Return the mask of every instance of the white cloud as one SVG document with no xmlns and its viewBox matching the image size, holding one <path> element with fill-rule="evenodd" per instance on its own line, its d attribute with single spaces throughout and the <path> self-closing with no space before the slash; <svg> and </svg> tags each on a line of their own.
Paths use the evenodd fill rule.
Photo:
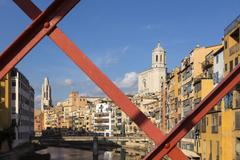
<svg viewBox="0 0 240 160">
<path fill-rule="evenodd" d="M 105 67 L 109 67 L 109 66 L 118 62 L 118 61 L 117 57 L 113 57 L 115 56 L 111 54 L 106 54 L 106 55 L 101 57 L 97 59 L 96 60 L 96 64 L 99 66 Z"/>
<path fill-rule="evenodd" d="M 130 73 L 126 73 L 123 78 L 123 79 L 116 81 L 116 84 L 121 88 L 130 88 L 136 86 L 137 82 L 138 76 L 136 72 L 128 72 Z"/>
<path fill-rule="evenodd" d="M 161 28 L 161 25 L 157 24 L 148 24 L 142 27 L 144 30 L 148 30 L 159 29 Z"/>
<path fill-rule="evenodd" d="M 122 48 L 122 53 L 126 53 L 129 49 L 129 46 L 124 46 L 126 47 Z"/>
<path fill-rule="evenodd" d="M 64 85 L 67 86 L 72 86 L 73 84 L 73 83 L 72 79 L 70 79 L 68 78 L 64 80 Z"/>
<path fill-rule="evenodd" d="M 108 67 L 119 62 L 119 59 L 121 59 L 121 54 L 125 54 L 129 49 L 129 46 L 126 45 L 126 46 L 119 48 L 115 49 L 111 49 L 107 50 L 104 55 L 100 57 L 95 60 L 95 62 L 98 66 L 103 67 Z"/>
</svg>

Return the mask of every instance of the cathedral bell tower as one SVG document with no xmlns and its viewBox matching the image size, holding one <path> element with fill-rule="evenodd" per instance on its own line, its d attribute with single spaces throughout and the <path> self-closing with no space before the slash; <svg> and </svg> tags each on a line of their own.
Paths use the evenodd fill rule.
<svg viewBox="0 0 240 160">
<path fill-rule="evenodd" d="M 160 42 L 158 41 L 156 48 L 153 49 L 152 54 L 152 68 L 165 68 L 166 66 L 166 53 L 164 49 L 160 46 Z"/>
</svg>

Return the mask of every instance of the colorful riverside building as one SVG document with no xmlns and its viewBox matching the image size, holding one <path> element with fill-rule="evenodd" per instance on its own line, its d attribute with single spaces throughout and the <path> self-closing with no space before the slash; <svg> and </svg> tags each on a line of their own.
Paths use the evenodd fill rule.
<svg viewBox="0 0 240 160">
<path fill-rule="evenodd" d="M 4 132 L 10 128 L 11 126 L 11 107 L 10 103 L 11 99 L 11 81 L 10 76 L 8 73 L 0 82 L 0 132 L 1 136 L 4 136 Z M 7 143 L 7 139 L 4 140 L 4 141 L 0 143 L 1 148 L 0 151 L 1 152 L 7 151 L 9 148 Z"/>
<path fill-rule="evenodd" d="M 182 118 L 181 113 L 182 113 L 182 109 L 180 106 L 180 102 L 178 89 L 179 85 L 178 76 L 179 68 L 177 67 L 173 69 L 171 73 L 168 74 L 166 84 L 166 89 L 168 94 L 166 96 L 166 110 L 165 108 L 166 114 L 165 113 L 166 119 L 165 126 L 166 128 L 166 132 L 168 132 L 172 130 L 181 119 Z"/>
<path fill-rule="evenodd" d="M 224 99 L 224 108 L 222 112 L 222 159 L 240 159 L 240 85 L 237 85 Z M 240 48 L 240 16 L 238 16 L 224 31 L 224 76 L 225 76 L 234 69 L 234 67 L 238 65 L 239 64 Z"/>
<path fill-rule="evenodd" d="M 221 160 L 221 137 L 222 133 L 221 128 L 221 110 L 223 105 L 223 101 L 220 101 L 201 121 L 197 126 L 197 132 L 195 132 L 195 140 L 196 152 L 200 154 L 202 159 L 212 159 Z M 202 74 L 194 80 L 194 94 L 195 92 L 194 101 L 195 106 L 200 103 L 200 101 L 208 95 L 212 90 L 223 78 L 224 63 L 223 58 L 223 46 L 221 44 L 218 49 L 211 52 L 205 57 L 205 61 L 202 64 L 202 70 L 203 74 Z"/>
<path fill-rule="evenodd" d="M 216 45 L 214 46 L 204 47 L 200 47 L 198 46 L 190 52 L 190 54 L 182 60 L 181 65 L 181 67 L 178 74 L 179 74 L 179 83 L 180 83 L 178 92 L 179 98 L 181 104 L 180 106 L 182 109 L 182 116 L 183 118 L 187 116 L 195 107 L 196 101 L 195 102 L 196 97 L 195 96 L 194 89 L 195 79 L 197 79 L 203 75 L 202 64 L 205 60 L 205 57 L 209 54 L 213 52 L 214 52 L 220 48 L 220 45 Z M 196 127 L 195 127 L 182 139 L 181 144 L 181 148 L 186 150 L 195 151 L 197 150 L 195 143 L 196 134 Z M 203 83 L 205 83 L 204 80 Z"/>
</svg>

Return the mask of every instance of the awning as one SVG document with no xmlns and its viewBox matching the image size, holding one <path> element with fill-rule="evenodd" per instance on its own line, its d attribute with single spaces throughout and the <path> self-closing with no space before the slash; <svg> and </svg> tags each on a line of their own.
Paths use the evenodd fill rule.
<svg viewBox="0 0 240 160">
<path fill-rule="evenodd" d="M 181 149 L 182 151 L 187 157 L 192 158 L 200 158 L 200 156 L 195 152 L 189 150 Z"/>
</svg>

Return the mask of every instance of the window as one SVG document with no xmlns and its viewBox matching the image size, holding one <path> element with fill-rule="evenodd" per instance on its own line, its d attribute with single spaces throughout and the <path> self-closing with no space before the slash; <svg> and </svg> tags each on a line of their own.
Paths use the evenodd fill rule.
<svg viewBox="0 0 240 160">
<path fill-rule="evenodd" d="M 218 118 L 219 118 L 217 113 L 213 113 L 215 114 L 212 114 L 212 133 L 218 133 L 218 122 L 219 122 Z"/>
<path fill-rule="evenodd" d="M 160 55 L 160 62 L 162 62 L 162 55 Z"/>
<path fill-rule="evenodd" d="M 200 91 L 201 91 L 201 82 L 196 84 L 195 83 L 194 89 L 195 94 L 196 93 Z"/>
<path fill-rule="evenodd" d="M 225 64 L 225 71 L 229 70 L 227 68 L 227 64 Z"/>
<path fill-rule="evenodd" d="M 221 115 L 219 117 L 219 126 L 221 126 L 222 122 Z"/>
<path fill-rule="evenodd" d="M 146 85 L 146 80 L 144 78 L 143 83 L 144 88 L 148 87 Z"/>
<path fill-rule="evenodd" d="M 216 55 L 216 62 L 218 65 L 219 59 L 219 55 Z"/>
<path fill-rule="evenodd" d="M 240 129 L 240 112 L 235 112 L 235 129 L 238 130 Z"/>
<path fill-rule="evenodd" d="M 206 117 L 204 117 L 201 122 L 201 131 L 202 133 L 206 133 Z"/>
<path fill-rule="evenodd" d="M 230 73 L 233 69 L 233 61 L 230 61 Z"/>
<path fill-rule="evenodd" d="M 210 140 L 210 155 L 209 160 L 212 160 L 212 140 Z"/>
<path fill-rule="evenodd" d="M 224 47 L 225 49 L 229 46 L 228 45 L 227 41 L 224 41 Z"/>
<path fill-rule="evenodd" d="M 16 94 L 14 93 L 12 93 L 12 100 L 16 100 Z"/>
<path fill-rule="evenodd" d="M 235 66 L 239 65 L 238 64 L 238 57 L 236 57 L 235 60 Z"/>
<path fill-rule="evenodd" d="M 217 147 L 215 148 L 217 148 L 216 159 L 217 160 L 221 159 L 219 158 L 220 152 L 220 148 L 219 141 L 217 141 L 216 144 Z"/>
<path fill-rule="evenodd" d="M 214 84 L 216 84 L 220 82 L 219 77 L 219 72 L 215 72 L 214 75 Z"/>
<path fill-rule="evenodd" d="M 232 106 L 233 104 L 233 93 L 231 92 L 227 94 L 224 99 L 226 99 L 224 101 L 224 105 L 225 109 L 234 107 Z"/>
<path fill-rule="evenodd" d="M 12 86 L 16 86 L 16 81 L 12 81 Z"/>
<path fill-rule="evenodd" d="M 238 44 L 239 42 L 239 29 L 237 29 L 231 34 L 231 38 L 237 42 Z"/>
<path fill-rule="evenodd" d="M 156 55 L 156 62 L 158 62 L 158 55 Z"/>
<path fill-rule="evenodd" d="M 236 141 L 236 147 L 235 145 L 236 151 L 236 160 L 240 159 L 240 140 L 237 136 Z"/>
<path fill-rule="evenodd" d="M 181 80 L 181 74 L 178 74 L 178 82 L 182 81 Z"/>
</svg>

